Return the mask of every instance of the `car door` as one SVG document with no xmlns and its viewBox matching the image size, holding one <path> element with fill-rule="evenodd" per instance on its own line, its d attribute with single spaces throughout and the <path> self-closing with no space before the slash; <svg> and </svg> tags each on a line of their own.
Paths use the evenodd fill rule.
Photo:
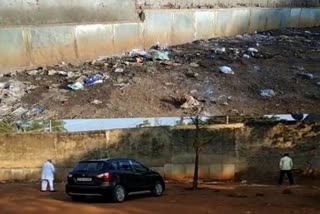
<svg viewBox="0 0 320 214">
<path fill-rule="evenodd" d="M 136 161 L 132 160 L 130 160 L 130 162 L 135 173 L 135 177 L 137 185 L 137 189 L 140 190 L 149 190 L 151 186 L 151 174 L 149 169 L 144 166 L 140 163 Z"/>
<path fill-rule="evenodd" d="M 138 179 L 135 172 L 132 167 L 131 162 L 130 164 L 129 160 L 120 160 L 122 161 L 118 161 L 118 168 L 121 175 L 123 184 L 125 185 L 129 192 L 132 191 L 136 191 L 136 189 L 138 185 Z"/>
</svg>

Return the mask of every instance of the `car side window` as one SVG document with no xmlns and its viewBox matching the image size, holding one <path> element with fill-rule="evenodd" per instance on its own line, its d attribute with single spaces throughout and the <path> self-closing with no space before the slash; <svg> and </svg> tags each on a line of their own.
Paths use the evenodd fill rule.
<svg viewBox="0 0 320 214">
<path fill-rule="evenodd" d="M 148 170 L 146 167 L 139 163 L 135 161 L 131 161 L 133 167 L 136 172 L 141 173 L 146 173 Z"/>
<path fill-rule="evenodd" d="M 119 166 L 120 171 L 121 170 L 128 171 L 132 171 L 132 169 L 129 161 L 120 161 L 118 162 Z"/>
<path fill-rule="evenodd" d="M 118 170 L 119 169 L 119 165 L 118 162 L 112 162 L 110 165 L 110 169 L 113 170 Z"/>
</svg>

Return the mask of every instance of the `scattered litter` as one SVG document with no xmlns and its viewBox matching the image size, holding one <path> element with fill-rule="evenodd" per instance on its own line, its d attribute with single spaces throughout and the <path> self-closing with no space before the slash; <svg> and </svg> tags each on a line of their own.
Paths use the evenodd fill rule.
<svg viewBox="0 0 320 214">
<path fill-rule="evenodd" d="M 191 67 L 199 67 L 199 64 L 193 62 L 189 64 Z"/>
<path fill-rule="evenodd" d="M 224 73 L 225 74 L 234 74 L 234 72 L 230 67 L 226 66 L 222 66 L 220 67 L 219 68 L 220 72 Z"/>
<path fill-rule="evenodd" d="M 273 89 L 264 89 L 260 90 L 260 95 L 264 97 L 272 97 L 276 95 L 276 94 Z"/>
<path fill-rule="evenodd" d="M 143 58 L 136 58 L 136 62 L 139 63 L 143 63 L 144 62 Z"/>
<path fill-rule="evenodd" d="M 221 54 L 226 52 L 226 48 L 224 47 L 220 48 L 216 48 L 215 51 L 214 49 L 215 53 Z"/>
<path fill-rule="evenodd" d="M 250 59 L 250 55 L 246 54 L 245 55 L 244 53 L 243 58 Z"/>
<path fill-rule="evenodd" d="M 133 49 L 129 54 L 130 57 L 147 57 L 148 53 L 146 50 L 140 49 Z"/>
<path fill-rule="evenodd" d="M 305 79 L 313 79 L 314 77 L 314 75 L 310 73 L 298 73 L 298 75 Z"/>
<path fill-rule="evenodd" d="M 58 74 L 60 75 L 67 76 L 68 74 L 68 73 L 64 71 L 62 71 L 52 70 L 54 69 L 48 71 L 48 75 L 51 76 Z"/>
<path fill-rule="evenodd" d="M 68 84 L 68 87 L 73 90 L 82 90 L 84 88 L 83 84 L 79 82 L 74 82 L 76 83 Z"/>
<path fill-rule="evenodd" d="M 170 60 L 169 56 L 169 52 L 167 51 L 151 50 L 150 49 L 149 53 L 152 59 L 155 60 L 165 61 L 166 60 Z"/>
<path fill-rule="evenodd" d="M 3 89 L 8 88 L 9 84 L 6 82 L 0 82 L 0 89 Z"/>
<path fill-rule="evenodd" d="M 19 117 L 24 114 L 24 113 L 28 111 L 29 110 L 23 107 L 19 107 L 19 108 L 13 111 L 12 114 L 13 115 L 17 117 Z"/>
<path fill-rule="evenodd" d="M 117 73 L 123 73 L 124 71 L 124 69 L 122 68 L 116 68 L 114 72 Z"/>
<path fill-rule="evenodd" d="M 98 105 L 104 103 L 102 101 L 95 99 L 92 101 L 91 100 L 91 104 L 95 104 Z"/>
<path fill-rule="evenodd" d="M 184 99 L 185 99 L 184 105 L 183 103 L 181 106 L 181 108 L 184 109 L 190 109 L 196 107 L 200 105 L 200 102 L 193 97 L 188 95 L 187 96 L 186 95 Z"/>
<path fill-rule="evenodd" d="M 253 52 L 254 53 L 258 53 L 258 50 L 255 48 L 251 48 L 253 47 L 249 48 L 248 49 L 247 51 L 251 53 Z"/>
<path fill-rule="evenodd" d="M 31 71 L 27 71 L 27 74 L 31 76 L 37 75 L 39 72 L 38 70 L 29 70 Z"/>
<path fill-rule="evenodd" d="M 93 75 L 89 77 L 84 80 L 84 84 L 88 86 L 91 85 L 102 83 L 103 83 L 103 76 L 99 74 L 94 74 L 96 75 Z"/>
</svg>

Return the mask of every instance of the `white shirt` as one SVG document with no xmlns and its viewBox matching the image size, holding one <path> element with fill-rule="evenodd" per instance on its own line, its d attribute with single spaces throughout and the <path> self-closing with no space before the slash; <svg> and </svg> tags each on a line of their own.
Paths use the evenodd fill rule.
<svg viewBox="0 0 320 214">
<path fill-rule="evenodd" d="M 291 158 L 286 156 L 282 158 L 281 157 L 280 164 L 280 169 L 283 170 L 292 170 L 293 166 L 293 162 Z"/>
<path fill-rule="evenodd" d="M 42 172 L 41 179 L 44 180 L 54 180 L 54 176 L 55 170 L 54 165 L 48 161 L 46 161 L 42 166 Z"/>
</svg>

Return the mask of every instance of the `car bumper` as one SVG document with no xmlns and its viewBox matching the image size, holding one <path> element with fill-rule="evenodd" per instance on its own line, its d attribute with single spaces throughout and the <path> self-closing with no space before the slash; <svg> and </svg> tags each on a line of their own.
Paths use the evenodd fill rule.
<svg viewBox="0 0 320 214">
<path fill-rule="evenodd" d="M 67 194 L 71 196 L 90 196 L 94 197 L 99 196 L 106 196 L 112 194 L 113 190 L 113 186 L 112 185 L 98 186 L 90 186 L 74 185 L 66 184 L 65 188 L 66 194 Z"/>
</svg>

